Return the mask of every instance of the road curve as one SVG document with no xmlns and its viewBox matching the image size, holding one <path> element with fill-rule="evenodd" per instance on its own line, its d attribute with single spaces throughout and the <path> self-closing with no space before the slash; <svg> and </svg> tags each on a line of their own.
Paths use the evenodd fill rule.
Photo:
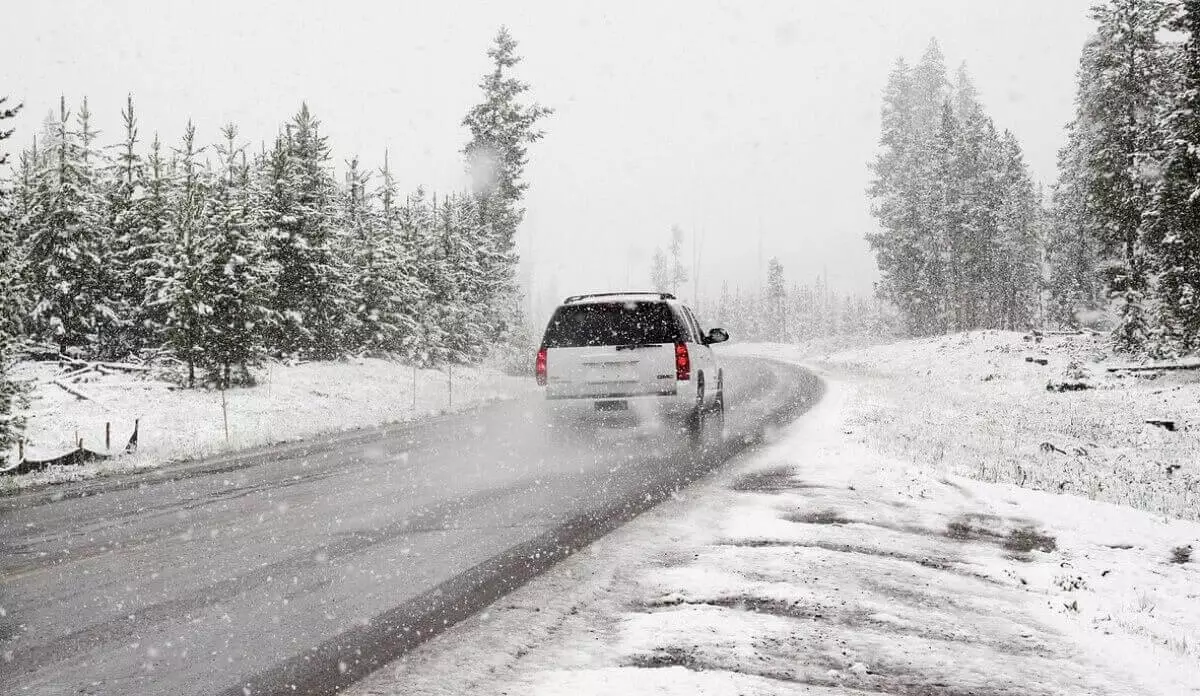
<svg viewBox="0 0 1200 696">
<path fill-rule="evenodd" d="M 764 427 L 790 419 L 820 398 L 821 382 L 800 368 L 761 360 L 728 357 L 726 361 L 727 407 L 726 440 L 700 457 L 683 441 L 617 427 L 598 427 L 564 437 L 548 437 L 537 398 L 494 404 L 465 413 L 329 436 L 171 467 L 140 475 L 80 483 L 0 497 L 0 694 L 325 694 L 337 691 L 512 590 L 565 556 L 641 512 L 757 439 Z"/>
</svg>

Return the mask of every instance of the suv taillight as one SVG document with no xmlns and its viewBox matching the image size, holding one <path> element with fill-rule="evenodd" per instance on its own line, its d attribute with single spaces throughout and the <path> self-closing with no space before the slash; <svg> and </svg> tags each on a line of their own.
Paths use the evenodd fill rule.
<svg viewBox="0 0 1200 696">
<path fill-rule="evenodd" d="M 547 383 L 547 362 L 548 352 L 546 347 L 541 347 L 538 352 L 536 357 L 535 368 L 536 381 L 539 386 L 545 386 Z"/>
<path fill-rule="evenodd" d="M 686 381 L 690 379 L 690 358 L 686 343 L 675 343 L 675 355 L 676 379 L 680 381 Z"/>
</svg>

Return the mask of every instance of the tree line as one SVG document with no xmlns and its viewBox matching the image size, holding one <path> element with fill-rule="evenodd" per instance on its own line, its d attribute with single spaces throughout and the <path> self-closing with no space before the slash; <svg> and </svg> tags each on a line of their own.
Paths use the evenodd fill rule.
<svg viewBox="0 0 1200 696">
<path fill-rule="evenodd" d="M 881 336 L 894 335 L 896 331 L 896 318 L 888 305 L 876 298 L 840 293 L 831 288 L 826 278 L 820 275 L 810 283 L 788 282 L 783 264 L 775 257 L 768 261 L 765 285 L 756 291 L 744 292 L 738 287 L 731 292 L 728 282 L 724 282 L 716 304 L 703 314 L 713 325 L 726 329 L 736 340 L 793 343 L 820 338 L 843 336 Z"/>
<path fill-rule="evenodd" d="M 1066 327 L 1090 326 L 1109 329 L 1113 347 L 1123 353 L 1164 357 L 1200 352 L 1200 0 L 1104 0 L 1090 9 L 1096 30 L 1082 48 L 1076 83 L 1076 114 L 1066 128 L 1066 143 L 1058 154 L 1058 179 L 1046 195 L 1031 181 L 1014 136 L 998 133 L 981 107 L 964 68 L 948 83 L 942 55 L 934 42 L 915 68 L 899 60 L 889 79 L 882 111 L 882 134 L 869 193 L 881 229 L 868 236 L 881 272 L 879 295 L 896 306 L 908 333 L 918 335 L 976 328 L 1020 328 L 1043 324 Z"/>
<path fill-rule="evenodd" d="M 387 155 L 375 172 L 351 158 L 339 178 L 319 119 L 303 104 L 272 141 L 251 151 L 233 124 L 222 128 L 218 142 L 202 145 L 190 121 L 178 141 L 164 144 L 156 133 L 145 143 L 131 97 L 123 111 L 123 136 L 119 143 L 101 144 L 86 98 L 73 110 L 64 99 L 28 147 L 16 154 L 11 175 L 0 184 L 0 448 L 13 438 L 18 387 L 7 376 L 17 342 L 30 339 L 87 357 L 111 359 L 147 351 L 168 352 L 186 363 L 189 387 L 201 379 L 221 387 L 253 380 L 251 369 L 269 355 L 326 360 L 357 351 L 384 354 L 424 365 L 475 362 L 491 352 L 527 342 L 516 284 L 515 233 L 522 219 L 528 146 L 543 137 L 538 125 L 552 110 L 524 99 L 529 86 L 511 74 L 520 59 L 515 41 L 503 27 L 487 52 L 493 67 L 479 83 L 483 96 L 461 121 L 471 136 L 461 153 L 472 182 L 469 189 L 444 195 L 398 191 Z M 0 98 L 0 125 L 18 111 Z M 0 146 L 11 143 L 12 130 L 0 128 Z"/>
<path fill-rule="evenodd" d="M 1094 5 L 1091 15 L 1097 28 L 1082 50 L 1077 76 L 1076 115 L 1067 130 L 1067 143 L 1059 154 L 1059 177 L 1053 192 L 1051 208 L 1052 226 L 1048 243 L 1050 315 L 1062 324 L 1075 325 L 1098 312 L 1111 315 L 1113 344 L 1122 351 L 1163 356 L 1194 353 L 1200 349 L 1200 139 L 1200 1 L 1112 0 Z"/>
<path fill-rule="evenodd" d="M 868 192 L 880 230 L 867 235 L 880 271 L 878 294 L 896 307 L 905 330 L 915 336 L 983 328 L 1016 328 L 1030 325 L 1038 318 L 1041 251 L 1039 240 L 1045 223 L 1038 190 L 1032 180 L 1015 135 L 998 129 L 983 107 L 965 65 L 949 80 L 942 50 L 934 40 L 914 67 L 899 58 L 889 77 L 883 101 L 880 151 L 871 166 L 873 177 Z"/>
</svg>

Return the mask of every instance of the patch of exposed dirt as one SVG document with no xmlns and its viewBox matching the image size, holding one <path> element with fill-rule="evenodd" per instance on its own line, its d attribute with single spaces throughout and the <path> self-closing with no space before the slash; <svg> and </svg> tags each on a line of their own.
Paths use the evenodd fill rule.
<svg viewBox="0 0 1200 696">
<path fill-rule="evenodd" d="M 958 541 L 979 541 L 995 544 L 1008 551 L 1019 554 L 1023 554 L 1038 550 L 1049 553 L 1057 549 L 1056 539 L 1024 520 L 1019 521 L 1017 526 L 1006 529 L 1003 519 L 993 515 L 968 514 L 959 516 L 947 524 L 945 536 Z"/>
<path fill-rule="evenodd" d="M 1049 554 L 1057 549 L 1056 539 L 1031 526 L 1011 530 L 1003 542 L 1003 547 L 1007 550 L 1022 553 L 1027 553 L 1036 549 Z"/>
<path fill-rule="evenodd" d="M 804 513 L 798 512 L 787 514 L 783 518 L 792 522 L 807 524 L 830 525 L 842 525 L 849 524 L 855 521 L 843 516 L 835 510 L 820 510 L 822 511 L 808 512 Z"/>
<path fill-rule="evenodd" d="M 774 468 L 751 472 L 740 476 L 731 483 L 730 488 L 737 491 L 772 493 L 792 490 L 822 487 L 797 480 L 795 468 L 788 466 L 783 466 Z"/>
<path fill-rule="evenodd" d="M 1070 656 L 1040 641 L 1029 640 L 1021 641 L 1014 639 L 1008 640 L 951 630 L 939 624 L 918 625 L 906 622 L 899 623 L 887 619 L 878 610 L 861 607 L 812 603 L 796 600 L 791 601 L 748 595 L 696 599 L 673 597 L 644 603 L 641 608 L 650 611 L 684 605 L 693 606 L 709 606 L 807 621 L 819 621 L 855 630 L 869 630 L 873 632 L 920 638 L 925 640 L 981 646 L 999 653 L 1021 656 L 1035 656 L 1047 658 L 1065 658 Z"/>
<path fill-rule="evenodd" d="M 743 663 L 728 665 L 699 653 L 695 649 L 678 646 L 668 646 L 631 657 L 625 664 L 632 667 L 649 668 L 683 667 L 695 672 L 723 672 L 747 675 L 790 684 L 847 689 L 858 693 L 903 694 L 907 696 L 1049 696 L 1053 693 L 1027 684 L 1007 686 L 970 686 L 953 684 L 913 672 L 899 665 L 867 665 L 863 671 L 853 672 L 850 664 L 844 664 L 828 656 L 820 654 L 807 654 L 803 656 L 807 663 L 798 668 L 782 669 L 772 668 L 772 663 L 784 662 L 769 654 L 760 654 L 756 664 Z"/>
</svg>

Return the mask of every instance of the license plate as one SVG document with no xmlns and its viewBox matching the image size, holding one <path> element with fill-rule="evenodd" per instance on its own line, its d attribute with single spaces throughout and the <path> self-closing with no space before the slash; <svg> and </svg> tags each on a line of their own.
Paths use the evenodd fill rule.
<svg viewBox="0 0 1200 696">
<path fill-rule="evenodd" d="M 606 370 L 592 370 L 587 375 L 587 381 L 592 384 L 625 383 L 636 381 L 636 373 L 631 369 L 608 369 Z"/>
<path fill-rule="evenodd" d="M 628 402 L 623 400 L 612 400 L 610 401 L 599 401 L 595 403 L 595 409 L 598 411 L 621 411 L 628 410 Z"/>
</svg>

